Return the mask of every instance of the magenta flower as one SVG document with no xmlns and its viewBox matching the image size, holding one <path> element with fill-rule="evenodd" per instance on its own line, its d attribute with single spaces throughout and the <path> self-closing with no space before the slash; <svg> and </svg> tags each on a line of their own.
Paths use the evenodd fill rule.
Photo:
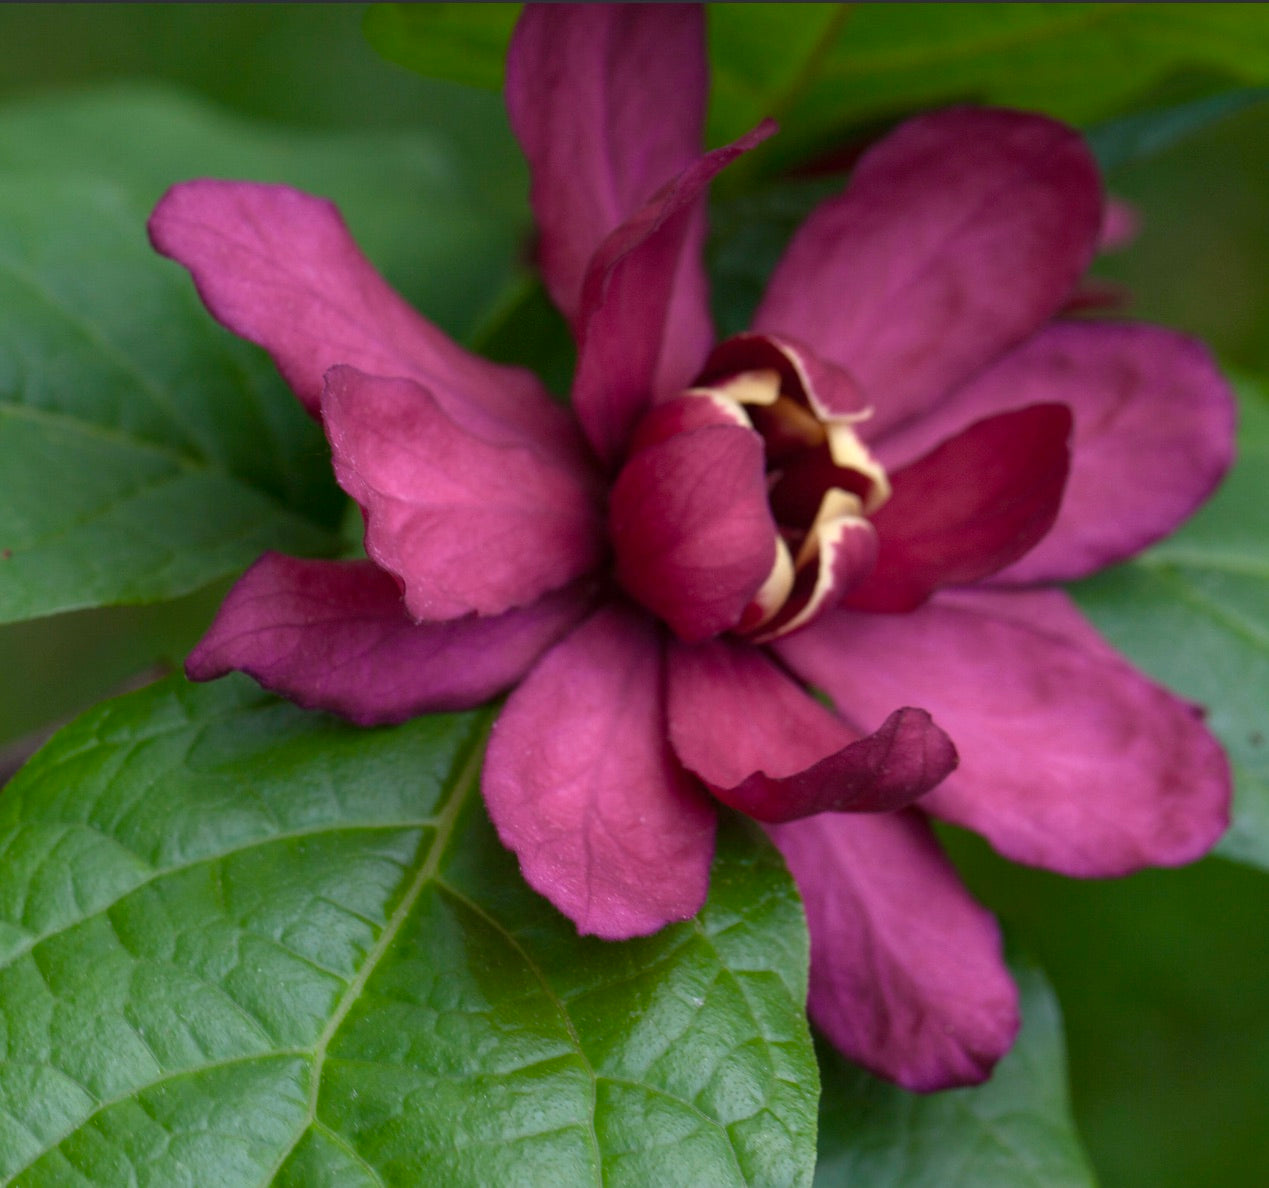
<svg viewBox="0 0 1269 1188">
<path fill-rule="evenodd" d="M 478 704 L 511 687 L 490 741 L 482 786 L 491 817 L 530 883 L 586 932 L 622 939 L 692 916 L 706 895 L 717 799 L 766 823 L 802 890 L 812 934 L 811 1015 L 846 1055 L 910 1088 L 927 1089 L 981 1080 L 1014 1038 L 1018 1008 L 993 919 L 969 897 L 936 844 L 926 813 L 979 830 L 1005 855 L 1077 876 L 1105 876 L 1201 856 L 1225 828 L 1230 786 L 1224 757 L 1195 710 L 1126 665 L 1052 585 L 1132 555 L 1176 527 L 1210 492 L 1231 460 L 1230 393 L 1199 344 L 1154 326 L 1056 318 L 1074 298 L 1104 218 L 1096 167 L 1073 131 L 1039 116 L 963 107 L 902 125 L 861 159 L 847 190 L 808 218 L 777 269 L 750 333 L 713 346 L 701 250 L 708 179 L 774 130 L 767 124 L 732 146 L 699 155 L 706 86 L 702 13 L 688 6 L 529 6 L 509 52 L 507 96 L 512 123 L 531 164 L 543 278 L 579 342 L 572 419 L 528 373 L 475 359 L 408 308 L 363 259 L 330 204 L 283 187 L 199 180 L 170 190 L 150 222 L 155 247 L 188 267 L 210 311 L 230 329 L 264 346 L 329 438 L 337 479 L 365 513 L 367 561 L 327 562 L 266 555 L 242 577 L 186 666 L 195 680 L 239 669 L 293 700 L 370 724 Z"/>
</svg>

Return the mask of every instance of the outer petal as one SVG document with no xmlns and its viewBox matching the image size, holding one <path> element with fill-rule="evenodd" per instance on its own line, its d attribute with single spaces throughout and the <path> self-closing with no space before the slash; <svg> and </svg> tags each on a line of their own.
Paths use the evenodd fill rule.
<svg viewBox="0 0 1269 1188">
<path fill-rule="evenodd" d="M 511 122 L 532 171 L 531 199 L 540 233 L 539 258 L 547 288 L 564 315 L 576 324 L 588 261 L 605 238 L 645 204 L 660 187 L 692 163 L 701 153 L 707 82 L 703 10 L 694 5 L 541 5 L 526 6 L 508 49 L 506 95 Z"/>
<path fill-rule="evenodd" d="M 956 108 L 910 120 L 863 156 L 844 195 L 822 205 L 799 231 L 777 269 L 755 320 L 755 329 L 793 334 L 855 376 L 876 406 L 876 417 L 863 428 L 875 437 L 925 411 L 999 353 L 1032 332 L 1063 305 L 1092 256 L 1101 223 L 1102 204 L 1096 166 L 1076 132 L 1043 117 L 1009 111 Z"/>
<path fill-rule="evenodd" d="M 708 425 L 675 435 L 636 454 L 623 469 L 613 489 L 610 504 L 610 535 L 617 557 L 617 576 L 624 588 L 686 640 L 700 640 L 735 626 L 772 569 L 777 559 L 777 532 L 767 501 L 761 438 L 751 430 L 731 425 Z"/>
<path fill-rule="evenodd" d="M 693 646 L 673 642 L 669 649 L 668 690 L 670 740 L 682 764 L 699 776 L 724 803 L 762 821 L 786 821 L 828 811 L 886 812 L 906 806 L 940 782 L 956 766 L 956 749 L 922 709 L 895 710 L 875 734 L 863 738 L 788 679 L 756 647 L 731 641 L 715 640 Z"/>
<path fill-rule="evenodd" d="M 709 346 L 709 334 L 699 337 L 679 368 L 667 372 L 662 364 L 674 320 L 681 315 L 681 301 L 676 299 L 676 288 L 687 274 L 685 260 L 699 250 L 698 224 L 708 183 L 722 168 L 772 134 L 776 127 L 769 120 L 733 144 L 710 152 L 683 171 L 602 243 L 591 260 L 584 283 L 578 322 L 579 356 L 572 394 L 573 405 L 589 441 L 601 458 L 611 464 L 619 458 L 638 419 L 654 397 L 673 397 L 701 365 Z"/>
<path fill-rule="evenodd" d="M 888 465 L 900 464 L 980 417 L 1043 400 L 1068 404 L 1075 417 L 1072 468 L 1057 522 L 1035 549 L 995 579 L 1023 582 L 1075 579 L 1139 551 L 1174 529 L 1206 499 L 1232 462 L 1236 405 L 1232 394 L 1205 347 L 1195 340 L 1158 327 L 1128 323 L 1075 321 L 1050 325 L 969 382 L 930 417 L 878 443 L 878 453 Z"/>
<path fill-rule="evenodd" d="M 937 587 L 971 582 L 996 572 L 1034 546 L 1050 528 L 1058 513 L 1070 461 L 1071 413 L 1061 404 L 1036 405 L 986 418 L 892 476 L 892 497 L 871 519 L 880 543 L 876 568 L 845 600 L 849 607 L 874 611 L 908 611 L 920 605 Z"/>
<path fill-rule="evenodd" d="M 339 562 L 304 560 L 267 552 L 249 569 L 229 593 L 210 629 L 186 661 L 186 672 L 192 680 L 212 680 L 234 670 L 245 671 L 264 686 L 305 707 L 331 711 L 364 725 L 399 722 L 422 713 L 471 708 L 515 683 L 547 648 L 563 636 L 584 614 L 593 597 L 589 587 L 576 586 L 548 595 L 532 606 L 492 618 L 469 618 L 441 624 L 416 624 L 406 613 L 398 586 L 391 577 L 367 561 Z"/>
<path fill-rule="evenodd" d="M 970 898 L 921 817 L 912 810 L 888 815 L 827 815 L 768 829 L 784 855 L 805 902 L 811 937 L 811 966 L 808 1008 L 812 1019 L 847 1057 L 911 1090 L 927 1091 L 981 1082 L 1012 1043 L 1019 1024 L 1017 993 L 1001 958 L 999 934 L 993 918 Z"/>
<path fill-rule="evenodd" d="M 490 442 L 453 421 L 431 394 L 410 380 L 378 378 L 341 365 L 330 370 L 321 406 L 337 478 L 344 489 L 362 506 L 367 521 L 366 548 L 371 558 L 403 582 L 407 609 L 418 619 L 449 619 L 472 612 L 494 614 L 525 605 L 596 567 L 603 551 L 598 492 L 592 477 L 579 468 L 550 463 L 528 447 Z"/>
<path fill-rule="evenodd" d="M 673 759 L 665 734 L 661 645 L 655 625 L 639 613 L 614 605 L 600 611 L 550 652 L 510 698 L 491 735 L 482 785 L 491 817 L 504 844 L 517 853 L 526 880 L 577 924 L 579 931 L 615 940 L 646 934 L 695 914 L 705 899 L 713 850 L 714 814 L 699 790 Z"/>
<path fill-rule="evenodd" d="M 527 441 L 552 456 L 577 452 L 578 444 L 567 417 L 528 371 L 491 364 L 463 350 L 420 316 L 392 290 L 360 252 L 333 203 L 282 186 L 203 179 L 170 188 L 151 216 L 149 230 L 155 249 L 188 267 L 207 309 L 228 329 L 265 348 L 310 413 L 317 415 L 325 370 L 336 364 L 349 364 L 372 374 L 409 377 L 426 386 L 449 415 L 494 441 Z"/>
<path fill-rule="evenodd" d="M 1220 746 L 1202 724 L 1201 712 L 1137 673 L 1103 642 L 1061 592 L 944 592 L 921 610 L 899 617 L 834 613 L 776 646 L 780 654 L 801 677 L 825 689 L 848 719 L 866 718 L 903 699 L 927 706 L 957 743 L 961 761 L 958 772 L 923 800 L 922 808 L 983 833 L 1005 856 L 1070 875 L 1100 877 L 1124 874 L 1146 865 L 1178 865 L 1204 855 L 1227 827 L 1230 791 L 1228 767 Z"/>
</svg>

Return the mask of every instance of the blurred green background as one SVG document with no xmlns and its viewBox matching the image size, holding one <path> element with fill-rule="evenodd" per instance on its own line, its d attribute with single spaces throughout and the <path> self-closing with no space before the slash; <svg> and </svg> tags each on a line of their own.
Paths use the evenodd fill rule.
<svg viewBox="0 0 1269 1188">
<path fill-rule="evenodd" d="M 1002 916 L 1015 941 L 1042 963 L 1060 998 L 1066 1020 L 1074 1108 L 1094 1164 L 1106 1188 L 1261 1185 L 1269 1160 L 1269 923 L 1264 874 L 1215 858 L 1179 872 L 1150 872 L 1112 883 L 1078 883 L 1008 866 L 973 839 L 956 834 L 951 845 L 973 888 Z M 362 35 L 362 5 L 0 5 L 0 101 L 13 101 L 133 79 L 162 80 L 203 96 L 244 117 L 307 129 L 444 128 L 464 152 L 505 154 L 509 143 L 496 94 L 421 78 L 378 57 Z M 1131 248 L 1100 263 L 1099 271 L 1133 290 L 1136 314 L 1202 335 L 1226 363 L 1254 377 L 1269 375 L 1269 107 L 1262 102 L 1111 173 L 1109 189 L 1138 206 L 1144 230 Z M 44 726 L 179 658 L 204 626 L 222 591 L 218 587 L 166 605 L 76 614 L 0 630 L 0 766 L 12 767 Z M 1194 79 L 1182 75 L 1155 83 L 1154 101 L 1192 93 Z M 1128 106 L 1148 106 L 1152 96 L 1140 94 Z"/>
</svg>

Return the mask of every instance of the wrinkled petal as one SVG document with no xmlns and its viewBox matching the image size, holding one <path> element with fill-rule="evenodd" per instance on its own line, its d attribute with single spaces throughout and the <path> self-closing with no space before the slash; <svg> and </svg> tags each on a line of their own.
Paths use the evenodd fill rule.
<svg viewBox="0 0 1269 1188">
<path fill-rule="evenodd" d="M 695 645 L 672 643 L 668 653 L 669 738 L 680 761 L 728 805 L 764 822 L 786 821 L 823 812 L 887 812 L 906 806 L 939 783 L 956 766 L 955 748 L 923 710 L 907 708 L 894 711 L 876 733 L 863 738 L 781 673 L 757 648 L 726 639 Z"/>
<path fill-rule="evenodd" d="M 834 418 L 858 419 L 869 414 L 868 398 L 853 377 L 840 367 L 828 362 L 788 336 L 747 333 L 733 336 L 718 344 L 710 353 L 697 385 L 708 387 L 737 373 L 765 369 L 775 371 L 780 379 L 780 390 L 800 398 L 823 420 Z"/>
<path fill-rule="evenodd" d="M 686 640 L 700 640 L 736 625 L 777 561 L 777 533 L 767 500 L 762 441 L 754 431 L 731 425 L 707 425 L 673 436 L 634 455 L 621 472 L 610 496 L 610 535 L 617 559 L 617 577 L 624 588 Z"/>
<path fill-rule="evenodd" d="M 928 409 L 986 363 L 1031 332 L 1062 307 L 1091 258 L 1101 224 L 1102 204 L 1096 165 L 1076 132 L 1044 117 L 1008 111 L 956 108 L 921 116 L 904 124 L 863 156 L 844 194 L 820 206 L 799 230 L 775 273 L 754 322 L 754 329 L 792 334 L 854 375 L 876 406 L 876 417 L 863 427 L 871 440 Z"/>
<path fill-rule="evenodd" d="M 344 363 L 373 374 L 408 377 L 425 386 L 451 417 L 493 441 L 529 443 L 549 456 L 576 455 L 580 445 L 566 415 L 529 371 L 492 364 L 466 352 L 415 312 L 379 275 L 355 244 L 334 204 L 284 186 L 202 179 L 173 186 L 161 200 L 149 221 L 150 236 L 156 250 L 187 267 L 208 310 L 229 330 L 265 348 L 310 414 L 318 414 L 325 370 Z"/>
<path fill-rule="evenodd" d="M 604 239 L 701 154 L 707 85 L 703 10 L 693 5 L 546 5 L 526 6 L 517 24 L 506 58 L 506 100 L 513 129 L 528 160 L 532 176 L 531 200 L 540 236 L 537 254 L 547 288 L 565 316 L 576 324 L 587 263 Z M 701 272 L 699 256 L 691 266 Z M 702 324 L 708 337 L 708 314 Z"/>
<path fill-rule="evenodd" d="M 826 690 L 846 718 L 867 720 L 900 701 L 923 704 L 957 742 L 960 769 L 922 801 L 922 808 L 982 833 L 1006 857 L 1076 876 L 1103 877 L 1191 861 L 1208 851 L 1228 825 L 1230 771 L 1220 746 L 1203 724 L 1201 712 L 1141 675 L 1107 646 L 1062 593 L 974 591 L 945 592 L 913 614 L 897 617 L 832 612 L 805 631 L 775 644 L 780 655 L 800 677 Z"/>
<path fill-rule="evenodd" d="M 593 478 L 582 469 L 550 464 L 529 448 L 486 441 L 452 420 L 430 393 L 410 380 L 379 378 L 342 366 L 329 371 L 321 408 L 338 481 L 366 514 L 366 553 L 403 583 L 408 611 L 421 621 L 454 618 L 470 613 L 493 614 L 528 604 L 596 568 L 603 551 L 600 499 Z"/>
<path fill-rule="evenodd" d="M 892 475 L 892 497 L 871 519 L 879 539 L 878 562 L 870 575 L 846 597 L 846 604 L 855 609 L 894 612 L 914 610 L 939 586 L 969 583 L 994 573 L 1030 550 L 1047 533 L 1058 514 L 1070 461 L 1071 413 L 1062 405 L 1044 403 L 980 420 L 920 459 Z"/>
<path fill-rule="evenodd" d="M 666 738 L 661 645 L 655 625 L 638 613 L 615 605 L 601 610 L 547 654 L 509 699 L 491 734 L 482 784 L 489 813 L 504 844 L 517 854 L 526 881 L 576 923 L 580 932 L 616 940 L 646 934 L 696 913 L 704 902 L 713 850 L 715 815 L 700 790 L 675 761 Z"/>
<path fill-rule="evenodd" d="M 594 597 L 588 586 L 575 586 L 549 595 L 529 607 L 491 618 L 472 617 L 442 624 L 418 624 L 407 614 L 396 581 L 368 561 L 338 562 L 300 559 L 267 552 L 244 574 L 226 598 L 208 632 L 186 660 L 186 671 L 191 680 L 213 680 L 235 670 L 246 672 L 265 687 L 306 708 L 334 712 L 363 725 L 394 723 L 425 713 L 464 709 L 480 704 L 517 682 L 539 657 L 580 620 Z"/>
<path fill-rule="evenodd" d="M 1075 415 L 1072 467 L 1059 515 L 1052 529 L 1035 549 L 994 580 L 1019 582 L 1064 581 L 1080 577 L 1138 552 L 1174 529 L 1206 500 L 1232 462 L 1236 406 L 1232 392 L 1205 347 L 1195 340 L 1152 325 L 1076 321 L 1052 324 L 974 378 L 926 420 L 877 444 L 878 455 L 889 465 L 900 464 L 978 418 L 1041 400 L 1065 403 Z"/>
<path fill-rule="evenodd" d="M 845 1056 L 911 1090 L 927 1091 L 982 1082 L 1013 1041 L 1019 1025 L 1017 994 L 1001 956 L 999 933 L 993 917 L 970 898 L 920 815 L 912 810 L 886 815 L 828 815 L 769 828 L 768 832 L 784 856 L 802 894 L 811 936 L 811 965 L 808 1009 L 812 1019 Z"/>
<path fill-rule="evenodd" d="M 704 204 L 706 187 L 716 173 L 776 131 L 769 120 L 738 141 L 706 154 L 677 176 L 606 239 L 592 258 L 584 283 L 579 318 L 579 357 L 572 393 L 573 406 L 590 443 L 601 458 L 610 464 L 620 457 L 640 416 L 655 397 L 672 398 L 704 361 L 712 335 L 706 333 L 694 345 L 692 359 L 667 384 L 661 362 L 669 328 L 678 311 L 674 290 L 684 273 L 683 257 L 696 254 L 700 242 L 693 232 Z"/>
</svg>

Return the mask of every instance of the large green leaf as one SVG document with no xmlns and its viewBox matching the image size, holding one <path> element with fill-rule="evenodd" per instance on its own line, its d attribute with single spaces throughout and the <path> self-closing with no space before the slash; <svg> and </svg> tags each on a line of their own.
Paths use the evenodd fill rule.
<svg viewBox="0 0 1269 1188">
<path fill-rule="evenodd" d="M 427 77 L 442 78 L 459 83 L 493 89 L 502 86 L 506 48 L 521 5 L 505 3 L 431 3 L 424 5 L 401 3 L 372 4 L 365 17 L 364 31 L 372 46 L 386 58 Z"/>
<path fill-rule="evenodd" d="M 795 893 L 779 859 L 754 830 L 734 820 L 723 825 L 709 903 L 697 919 L 623 946 L 578 938 L 570 924 L 527 888 L 486 822 L 476 785 L 487 715 L 435 717 L 370 732 L 299 710 L 236 678 L 204 688 L 173 680 L 98 708 L 58 735 L 6 789 L 0 808 L 0 1175 L 15 1185 L 213 1184 L 698 1185 L 808 1183 L 813 1168 L 817 1075 L 803 1011 L 808 943 Z"/>
<path fill-rule="evenodd" d="M 227 115 L 177 91 L 151 86 L 134 85 L 9 105 L 0 121 L 0 167 L 3 173 L 108 178 L 128 190 L 146 212 L 170 184 L 194 177 L 211 176 L 287 184 L 331 198 L 338 204 L 359 244 L 393 282 L 426 315 L 456 337 L 464 337 L 496 307 L 518 275 L 518 243 L 528 232 L 527 174 L 498 103 L 491 96 L 461 91 L 431 123 L 402 131 L 319 132 L 262 125 Z M 108 278 L 101 278 L 102 299 L 109 300 Z"/>
<path fill-rule="evenodd" d="M 1015 1045 L 984 1086 L 922 1097 L 904 1092 L 846 1064 L 825 1045 L 820 1049 L 824 1092 L 821 1107 L 821 1160 L 815 1180 L 817 1188 L 1050 1188 L 1090 1188 L 1095 1183 L 1075 1130 L 1069 1107 L 1061 1023 L 1056 1001 L 1040 973 L 1033 966 L 1014 966 L 1022 995 L 1023 1028 Z"/>
<path fill-rule="evenodd" d="M 312 553 L 331 552 L 339 543 L 331 531 L 339 504 L 322 467 L 323 441 L 261 357 L 222 333 L 200 307 L 185 276 L 152 257 L 144 236 L 144 209 L 109 182 L 0 181 L 0 424 L 0 574 L 0 620 L 7 621 L 93 605 L 157 600 L 182 594 L 247 564 L 266 546 Z"/>
<path fill-rule="evenodd" d="M 1113 114 L 1168 77 L 1187 70 L 1199 92 L 1269 82 L 1269 27 L 1257 5 L 1229 4 L 868 4 L 845 6 L 837 20 L 824 5 L 753 5 L 711 6 L 711 59 L 715 69 L 710 138 L 725 141 L 769 114 L 779 118 L 785 130 L 765 151 L 769 167 L 824 148 L 824 139 L 868 119 L 894 116 L 920 108 L 967 100 L 1045 111 L 1081 125 Z"/>
<path fill-rule="evenodd" d="M 1177 534 L 1136 560 L 1079 585 L 1074 591 L 1081 605 L 1116 647 L 1164 683 L 1208 708 L 1210 725 L 1227 747 L 1234 769 L 1236 790 L 1234 826 L 1218 848 L 1222 854 L 1269 868 L 1269 653 L 1269 508 L 1265 496 L 1265 476 L 1269 471 L 1269 400 L 1249 385 L 1244 385 L 1239 461 L 1216 496 Z"/>
</svg>

